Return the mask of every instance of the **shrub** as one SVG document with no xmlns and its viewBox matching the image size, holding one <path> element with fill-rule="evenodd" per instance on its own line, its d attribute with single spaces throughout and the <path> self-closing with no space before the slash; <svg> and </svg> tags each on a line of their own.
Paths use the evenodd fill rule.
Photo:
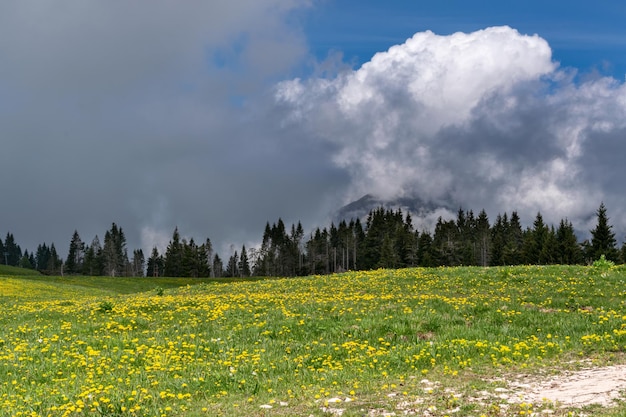
<svg viewBox="0 0 626 417">
<path fill-rule="evenodd" d="M 607 260 L 604 254 L 602 254 L 599 260 L 594 261 L 593 266 L 597 268 L 606 269 L 608 269 L 616 265 L 613 261 Z"/>
</svg>

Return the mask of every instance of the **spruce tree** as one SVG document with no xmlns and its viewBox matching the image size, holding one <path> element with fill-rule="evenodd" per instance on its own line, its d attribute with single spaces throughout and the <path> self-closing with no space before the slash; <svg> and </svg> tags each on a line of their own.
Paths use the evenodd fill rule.
<svg viewBox="0 0 626 417">
<path fill-rule="evenodd" d="M 505 247 L 503 253 L 504 265 L 517 265 L 523 262 L 523 258 L 522 250 L 524 233 L 522 229 L 520 218 L 517 212 L 513 211 L 511 214 L 508 226 Z"/>
<path fill-rule="evenodd" d="M 102 251 L 102 256 L 104 271 L 105 275 L 114 277 L 117 276 L 126 276 L 127 265 L 129 264 L 126 246 L 126 240 L 122 228 L 117 226 L 115 223 L 112 223 L 112 228 L 105 233 L 104 244 Z"/>
<path fill-rule="evenodd" d="M 172 238 L 169 243 L 164 258 L 164 276 L 173 277 L 177 277 L 181 276 L 183 263 L 183 247 L 177 226 L 173 233 Z"/>
<path fill-rule="evenodd" d="M 424 230 L 418 237 L 418 244 L 416 254 L 417 265 L 424 267 L 428 267 L 435 266 L 432 254 L 432 237 L 428 231 Z"/>
<path fill-rule="evenodd" d="M 223 263 L 221 259 L 218 254 L 215 254 L 212 267 L 214 272 L 214 276 L 216 277 L 220 277 L 224 276 Z"/>
<path fill-rule="evenodd" d="M 239 257 L 237 251 L 236 251 L 230 256 L 228 264 L 226 270 L 226 276 L 229 277 L 238 277 L 239 275 L 239 270 L 238 265 Z"/>
<path fill-rule="evenodd" d="M 251 275 L 250 267 L 248 261 L 248 257 L 245 245 L 243 245 L 241 251 L 241 253 L 239 261 L 239 270 L 240 276 L 245 277 L 247 277 Z"/>
<path fill-rule="evenodd" d="M 145 258 L 142 249 L 137 249 L 133 251 L 133 255 L 131 263 L 132 276 L 139 277 L 144 277 Z"/>
<path fill-rule="evenodd" d="M 32 269 L 33 267 L 31 262 L 31 258 L 28 252 L 28 250 L 25 250 L 24 254 L 20 260 L 18 264 L 19 268 Z"/>
<path fill-rule="evenodd" d="M 523 251 L 524 257 L 524 262 L 528 264 L 535 265 L 543 263 L 542 254 L 543 247 L 546 240 L 549 229 L 545 224 L 542 216 L 539 211 L 533 223 L 533 229 L 527 229 L 524 235 Z"/>
<path fill-rule="evenodd" d="M 57 253 L 53 242 L 50 247 L 49 257 L 47 265 L 45 270 L 48 274 L 52 275 L 61 274 L 62 272 L 63 262 Z"/>
<path fill-rule="evenodd" d="M 36 269 L 42 272 L 46 270 L 50 256 L 50 250 L 45 242 L 42 244 L 38 245 L 36 253 L 36 266 L 35 264 Z"/>
<path fill-rule="evenodd" d="M 163 276 L 164 270 L 164 262 L 163 258 L 159 253 L 156 245 L 152 250 L 151 254 L 147 262 L 146 277 L 158 277 Z"/>
<path fill-rule="evenodd" d="M 3 263 L 6 263 L 11 266 L 18 266 L 19 262 L 22 257 L 22 252 L 20 247 L 15 241 L 14 237 L 12 233 L 7 233 L 4 244 L 4 250 L 2 254 L 3 258 Z"/>
<path fill-rule="evenodd" d="M 103 275 L 103 259 L 102 248 L 97 234 L 93 239 L 90 245 L 85 247 L 85 256 L 84 256 L 82 272 L 85 275 L 96 276 Z"/>
<path fill-rule="evenodd" d="M 66 262 L 65 263 L 65 272 L 68 274 L 76 274 L 82 272 L 84 253 L 85 246 L 80 237 L 76 229 L 71 239 Z"/>
<path fill-rule="evenodd" d="M 577 240 L 572 223 L 565 219 L 560 221 L 560 222 L 556 232 L 556 237 L 558 249 L 557 250 L 557 257 L 556 262 L 560 264 L 580 264 L 583 260 L 582 252 Z"/>
<path fill-rule="evenodd" d="M 558 259 L 558 243 L 556 237 L 556 232 L 553 225 L 549 228 L 547 228 L 547 232 L 541 249 L 540 258 L 540 263 L 544 265 L 552 264 L 557 263 Z"/>
<path fill-rule="evenodd" d="M 592 236 L 590 252 L 591 260 L 598 260 L 603 254 L 609 261 L 618 262 L 619 254 L 616 247 L 616 242 L 615 235 L 609 222 L 609 218 L 607 216 L 607 210 L 603 202 L 602 202 L 596 213 L 597 217 L 597 225 L 591 232 Z"/>
<path fill-rule="evenodd" d="M 505 251 L 508 229 L 508 221 L 506 213 L 503 215 L 498 214 L 494 224 L 491 229 L 491 235 L 492 249 L 490 261 L 490 265 L 495 266 L 506 265 L 505 258 Z"/>
<path fill-rule="evenodd" d="M 476 245 L 476 258 L 479 266 L 488 266 L 490 261 L 491 253 L 491 234 L 489 220 L 486 211 L 482 209 L 476 221 L 476 238 L 477 236 Z"/>
</svg>

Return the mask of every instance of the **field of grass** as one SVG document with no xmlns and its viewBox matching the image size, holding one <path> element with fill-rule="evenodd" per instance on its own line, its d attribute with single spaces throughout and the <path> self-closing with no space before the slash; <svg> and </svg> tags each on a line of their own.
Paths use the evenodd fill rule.
<svg viewBox="0 0 626 417">
<path fill-rule="evenodd" d="M 607 268 L 552 266 L 548 267 L 459 268 L 384 270 L 312 277 L 232 282 L 186 279 L 139 279 L 24 276 L 0 271 L 0 416 L 334 416 L 379 416 L 387 413 L 441 416 L 569 415 L 626 416 L 626 403 L 612 408 L 560 409 L 556 404 L 509 404 L 493 395 L 476 400 L 476 392 L 492 392 L 502 386 L 507 375 L 544 374 L 591 364 L 626 363 L 626 268 Z"/>
</svg>

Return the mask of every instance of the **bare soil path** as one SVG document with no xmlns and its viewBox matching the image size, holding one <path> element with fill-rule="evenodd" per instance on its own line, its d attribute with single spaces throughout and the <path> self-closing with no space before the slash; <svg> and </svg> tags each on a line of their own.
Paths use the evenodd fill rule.
<svg viewBox="0 0 626 417">
<path fill-rule="evenodd" d="M 597 404 L 604 406 L 610 406 L 615 399 L 624 398 L 623 394 L 626 390 L 626 365 L 616 365 L 597 368 L 593 368 L 576 371 L 566 371 L 559 375 L 553 376 L 539 381 L 536 376 L 523 377 L 509 382 L 510 392 L 510 399 L 516 402 L 528 402 L 536 404 L 546 400 L 567 407 L 582 407 L 586 405 Z"/>
</svg>

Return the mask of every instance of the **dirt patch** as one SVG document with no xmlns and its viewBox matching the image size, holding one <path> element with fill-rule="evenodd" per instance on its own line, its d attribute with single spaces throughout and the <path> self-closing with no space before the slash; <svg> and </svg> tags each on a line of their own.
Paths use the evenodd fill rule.
<svg viewBox="0 0 626 417">
<path fill-rule="evenodd" d="M 510 389 L 504 395 L 508 396 L 509 402 L 523 402 L 537 404 L 548 401 L 563 407 L 582 407 L 588 405 L 597 404 L 603 406 L 610 406 L 616 399 L 623 398 L 626 387 L 626 365 L 617 365 L 597 368 L 593 368 L 576 371 L 566 371 L 558 375 L 540 379 L 536 375 L 530 376 L 519 376 L 513 380 L 506 381 Z"/>
<path fill-rule="evenodd" d="M 360 415 L 371 417 L 384 417 L 402 415 L 427 416 L 452 415 L 461 411 L 463 404 L 476 404 L 483 410 L 489 409 L 489 415 L 524 415 L 535 416 L 552 414 L 561 416 L 569 409 L 580 409 L 587 406 L 596 405 L 603 407 L 610 407 L 617 404 L 615 400 L 626 400 L 626 365 L 616 365 L 563 371 L 552 375 L 525 374 L 511 375 L 490 380 L 500 387 L 463 394 L 460 390 L 447 387 L 440 382 L 423 379 L 418 382 L 418 395 L 408 397 L 396 392 L 387 393 L 384 399 L 380 398 L 374 403 L 362 403 L 351 398 L 334 398 L 316 401 L 322 404 L 321 411 L 330 416 L 342 416 L 348 408 L 358 407 Z"/>
</svg>

